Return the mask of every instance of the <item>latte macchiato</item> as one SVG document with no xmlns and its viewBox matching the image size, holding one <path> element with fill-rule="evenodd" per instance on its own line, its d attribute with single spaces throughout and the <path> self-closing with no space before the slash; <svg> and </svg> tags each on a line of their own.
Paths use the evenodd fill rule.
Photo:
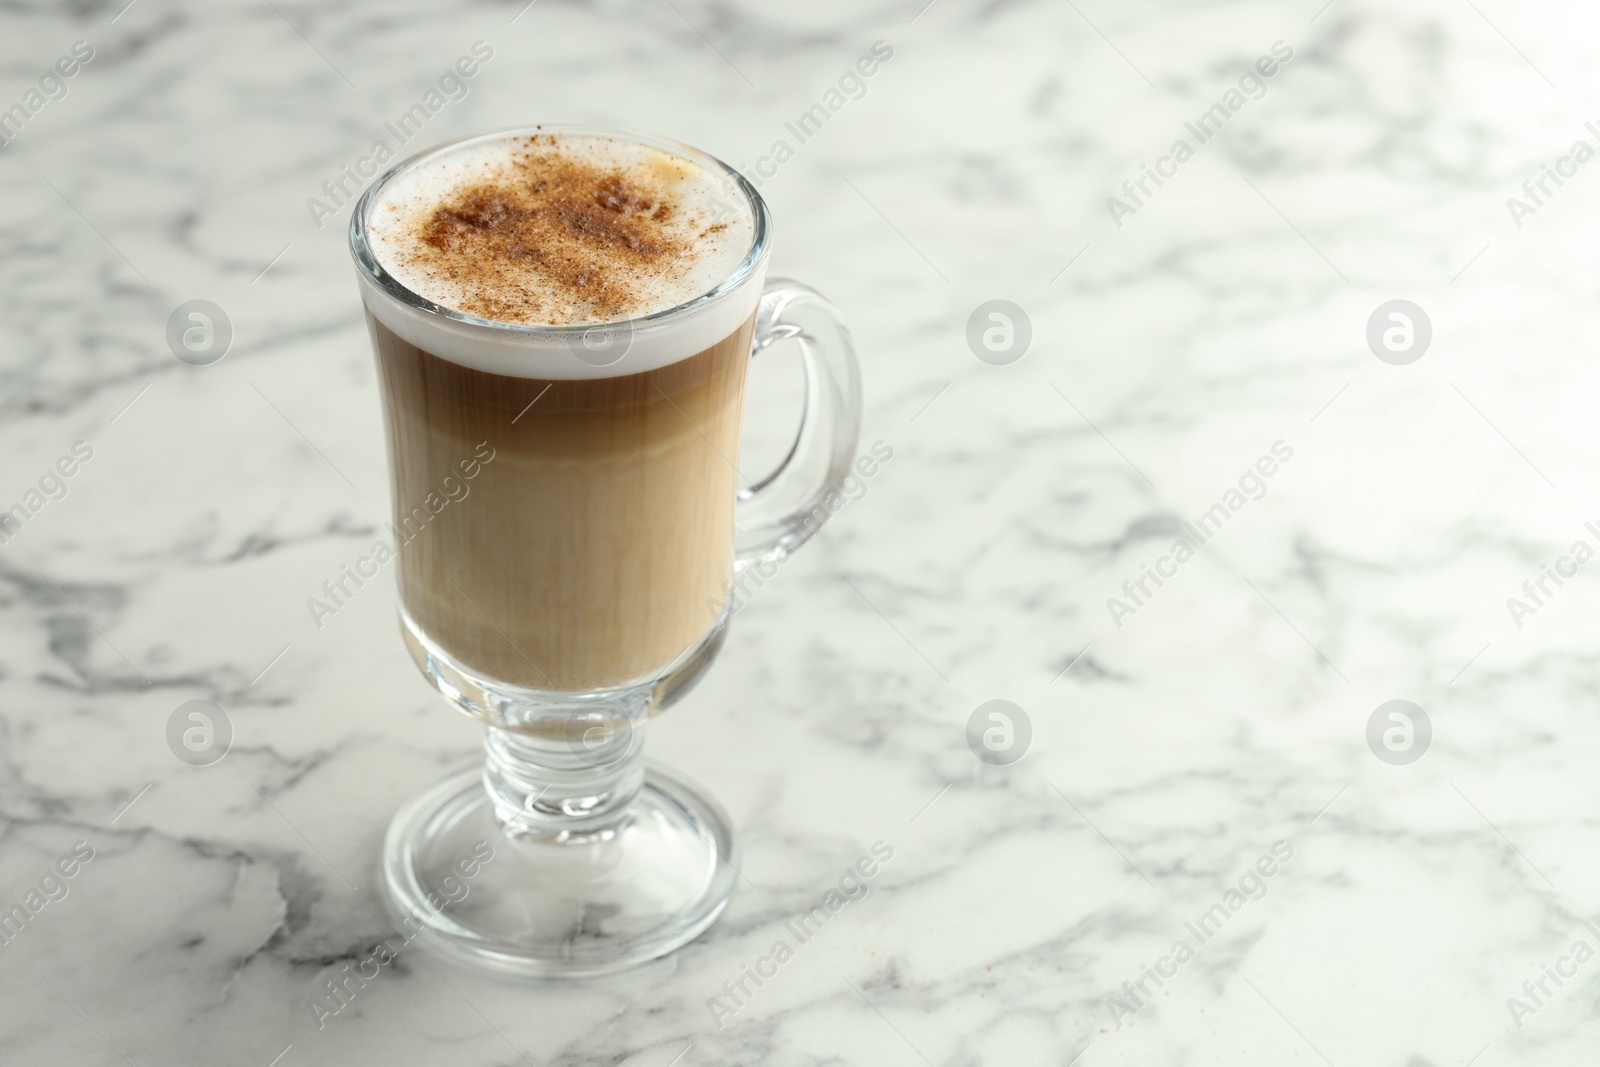
<svg viewBox="0 0 1600 1067">
<path fill-rule="evenodd" d="M 366 217 L 372 255 L 390 281 L 421 300 L 399 300 L 363 276 L 367 315 L 380 370 L 397 530 L 464 461 L 482 460 L 471 493 L 441 510 L 399 547 L 399 592 L 408 624 L 466 668 L 486 678 L 535 689 L 574 692 L 620 686 L 650 677 L 696 646 L 711 629 L 705 604 L 725 597 L 731 575 L 740 416 L 764 261 L 748 262 L 757 226 L 750 205 L 706 165 L 646 144 L 592 134 L 539 134 L 475 140 L 416 162 L 379 188 Z"/>
<path fill-rule="evenodd" d="M 679 700 L 719 653 L 736 573 L 786 558 L 814 532 L 850 478 L 861 419 L 860 368 L 843 318 L 819 293 L 793 280 L 764 278 L 771 247 L 771 218 L 756 188 L 732 168 L 694 147 L 641 133 L 576 127 L 532 127 L 445 144 L 399 164 L 366 191 L 351 218 L 350 245 L 377 361 L 392 482 L 402 631 L 411 657 L 448 702 L 483 723 L 484 766 L 455 770 L 402 805 L 383 840 L 382 886 L 391 919 L 411 925 L 429 946 L 485 971 L 535 976 L 604 974 L 663 955 L 702 933 L 726 907 L 737 877 L 737 842 L 727 814 L 690 780 L 643 757 L 650 718 Z M 781 342 L 798 347 L 805 376 L 805 410 L 787 457 L 745 492 L 736 466 L 747 367 L 754 351 Z M 488 841 L 494 849 L 468 900 L 440 903 L 434 888 Z"/>
</svg>

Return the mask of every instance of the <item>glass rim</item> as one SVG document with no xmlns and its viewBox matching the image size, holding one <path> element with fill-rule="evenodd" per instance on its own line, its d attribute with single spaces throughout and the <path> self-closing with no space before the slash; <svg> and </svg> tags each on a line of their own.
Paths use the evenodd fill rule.
<svg viewBox="0 0 1600 1067">
<path fill-rule="evenodd" d="M 768 253 L 771 222 L 767 205 L 752 183 L 738 170 L 710 153 L 670 138 L 624 128 L 573 124 L 541 124 L 504 128 L 445 141 L 405 158 L 378 176 L 354 205 L 348 229 L 349 250 L 364 278 L 392 298 L 413 309 L 472 328 L 497 331 L 514 336 L 582 335 L 593 330 L 649 328 L 708 305 L 740 288 L 754 274 Z M 640 316 L 597 322 L 561 324 L 509 323 L 482 318 L 439 304 L 409 289 L 384 268 L 372 251 L 369 239 L 368 214 L 386 185 L 397 176 L 438 157 L 476 144 L 548 133 L 598 136 L 657 148 L 701 164 L 735 185 L 751 210 L 753 234 L 750 246 L 737 266 L 711 289 L 670 307 Z"/>
</svg>

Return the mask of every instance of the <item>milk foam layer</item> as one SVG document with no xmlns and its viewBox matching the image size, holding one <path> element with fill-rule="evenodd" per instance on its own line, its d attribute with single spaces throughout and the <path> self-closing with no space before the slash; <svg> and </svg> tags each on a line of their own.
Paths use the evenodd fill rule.
<svg viewBox="0 0 1600 1067">
<path fill-rule="evenodd" d="M 610 377 L 651 370 L 701 352 L 738 329 L 754 311 L 764 274 L 765 257 L 748 264 L 758 225 L 754 196 L 713 164 L 649 144 L 591 132 L 523 131 L 451 145 L 415 162 L 367 195 L 356 230 L 383 271 L 406 290 L 428 302 L 495 325 L 459 321 L 385 292 L 364 268 L 360 271 L 367 308 L 386 326 L 413 344 L 448 360 L 498 374 L 564 380 Z M 655 323 L 645 318 L 709 295 L 732 279 L 722 293 Z"/>
</svg>

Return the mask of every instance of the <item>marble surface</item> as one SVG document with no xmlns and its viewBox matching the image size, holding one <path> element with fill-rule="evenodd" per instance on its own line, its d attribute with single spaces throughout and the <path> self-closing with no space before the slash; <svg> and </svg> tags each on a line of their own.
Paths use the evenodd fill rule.
<svg viewBox="0 0 1600 1067">
<path fill-rule="evenodd" d="M 1568 551 L 1600 516 L 1594 231 L 1600 165 L 1562 164 L 1596 115 L 1595 15 L 1579 3 L 1157 2 L 710 3 L 230 4 L 19 0 L 0 13 L 0 110 L 19 102 L 78 40 L 94 51 L 0 151 L 0 505 L 30 510 L 0 555 L 0 906 L 30 913 L 0 953 L 0 1063 L 31 1064 L 985 1064 L 1591 1065 L 1600 1036 L 1600 874 L 1595 575 Z M 320 1030 L 310 1004 L 324 981 L 389 935 L 374 897 L 376 845 L 399 801 L 477 748 L 478 728 L 445 708 L 404 656 L 387 578 L 316 629 L 304 601 L 367 545 L 388 504 L 374 376 L 341 226 L 308 207 L 478 40 L 494 55 L 407 147 L 533 120 L 655 129 L 764 170 L 779 229 L 774 268 L 830 293 L 855 329 L 868 399 L 864 439 L 891 445 L 893 462 L 745 608 L 707 681 L 652 730 L 652 751 L 711 788 L 738 821 L 746 879 L 721 923 L 676 955 L 614 979 L 521 984 L 466 975 L 407 950 Z M 729 1017 L 709 1004 L 880 841 L 892 854 L 865 888 Z M 235 334 L 226 359 L 200 368 L 174 359 L 164 333 L 173 308 L 195 298 L 223 307 Z M 1026 711 L 1032 741 L 1012 766 L 980 764 L 964 737 L 975 708 L 1001 698 Z M 1391 299 L 1414 300 L 1432 321 L 1432 346 L 1408 366 L 1374 358 L 1368 316 Z M 975 359 L 966 326 L 978 304 L 998 297 L 1025 310 L 1032 344 L 1008 366 Z M 759 162 L 878 40 L 894 54 L 782 165 Z M 1420 760 L 1391 766 L 1368 748 L 1368 719 L 1395 698 L 1424 708 L 1433 736 Z M 191 699 L 225 708 L 232 750 L 204 768 L 175 758 L 166 724 Z M 1277 41 L 1293 53 L 1203 146 L 1188 130 Z M 1181 567 L 1169 551 L 1219 501 L 1228 521 Z M 1291 457 L 1233 509 L 1229 492 L 1280 441 Z M 1173 175 L 1124 215 L 1106 202 L 1158 163 Z M 1515 212 L 1507 203 L 1546 164 L 1569 175 Z M 1158 563 L 1172 576 L 1131 603 L 1122 589 Z M 1557 563 L 1573 574 L 1531 601 L 1521 588 Z M 58 482 L 46 473 L 79 442 L 93 455 Z M 757 402 L 781 402 L 787 379 L 758 370 Z M 1185 137 L 1194 158 L 1159 163 Z"/>
</svg>

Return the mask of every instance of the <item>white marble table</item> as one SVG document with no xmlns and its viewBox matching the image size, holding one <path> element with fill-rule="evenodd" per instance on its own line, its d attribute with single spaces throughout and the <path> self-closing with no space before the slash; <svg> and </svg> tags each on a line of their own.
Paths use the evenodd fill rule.
<svg viewBox="0 0 1600 1067">
<path fill-rule="evenodd" d="M 1071 1064 L 1585 1065 L 1596 1061 L 1600 972 L 1600 881 L 1595 568 L 1570 557 L 1600 515 L 1595 218 L 1600 164 L 1561 163 L 1596 114 L 1596 17 L 1579 3 L 1271 4 L 804 4 L 661 2 L 418 4 L 31 3 L 0 13 L 0 104 L 27 117 L 0 152 L 0 505 L 26 517 L 0 550 L 0 908 L 25 911 L 0 953 L 0 1063 L 301 1064 Z M 745 880 L 723 921 L 680 953 L 617 979 L 527 985 L 469 976 L 407 949 L 319 1029 L 311 1000 L 389 935 L 374 895 L 376 844 L 400 799 L 478 746 L 478 729 L 437 700 L 402 652 L 387 578 L 315 628 L 304 605 L 386 518 L 387 487 L 372 369 L 333 184 L 479 40 L 494 54 L 404 149 L 495 126 L 560 119 L 653 129 L 761 169 L 780 228 L 775 266 L 830 293 L 852 322 L 865 364 L 868 442 L 886 441 L 895 458 L 742 612 L 710 678 L 652 731 L 652 750 L 715 791 L 742 829 Z M 190 367 L 168 351 L 167 317 L 193 298 L 223 307 L 235 336 L 220 363 Z M 975 708 L 1000 698 L 1026 710 L 1032 742 L 1010 767 L 980 764 L 963 736 Z M 189 767 L 168 749 L 166 723 L 190 699 L 225 708 L 234 736 L 221 762 Z M 1367 348 L 1367 318 L 1392 298 L 1421 305 L 1434 333 L 1422 359 L 1391 366 Z M 999 297 L 1025 309 L 1032 344 L 1007 366 L 976 359 L 964 336 L 974 308 Z M 1420 760 L 1391 766 L 1368 749 L 1368 718 L 1394 698 L 1423 707 L 1433 736 Z M 879 40 L 894 54 L 779 166 L 772 147 Z M 877 843 L 893 856 L 803 945 L 785 931 Z M 1277 41 L 1293 55 L 1231 109 L 1227 90 Z M 795 949 L 763 986 L 727 993 L 782 938 Z M 1514 216 L 1506 201 L 1547 164 L 1568 174 Z M 1237 496 L 1229 494 L 1277 441 L 1293 456 Z M 1171 546 L 1208 513 L 1207 543 L 1179 566 Z M 67 78 L 39 80 L 81 39 L 94 53 Z M 1220 102 L 1223 129 L 1202 144 L 1187 126 Z M 1571 573 L 1530 601 L 1521 586 L 1557 564 Z M 1170 176 L 1126 199 L 1146 164 Z M 1170 575 L 1129 600 L 1146 564 Z"/>
</svg>

